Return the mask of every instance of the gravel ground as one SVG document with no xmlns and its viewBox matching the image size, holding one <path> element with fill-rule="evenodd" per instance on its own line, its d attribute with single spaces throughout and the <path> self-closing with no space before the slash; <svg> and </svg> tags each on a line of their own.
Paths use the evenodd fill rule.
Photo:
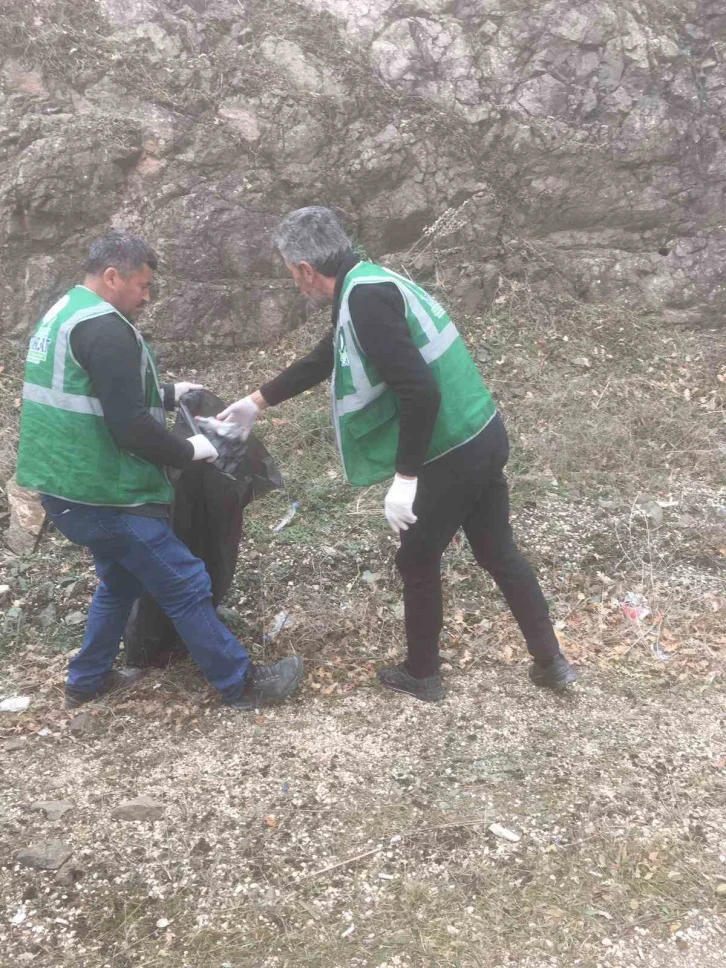
<svg viewBox="0 0 726 968">
<path fill-rule="evenodd" d="M 267 416 L 259 431 L 285 473 L 288 491 L 252 505 L 236 579 L 223 616 L 259 660 L 298 651 L 307 666 L 301 696 L 277 710 L 237 715 L 221 707 L 189 662 L 150 674 L 132 693 L 73 717 L 59 708 L 67 654 L 79 645 L 94 579 L 88 557 L 51 534 L 34 557 L 0 553 L 4 594 L 0 627 L 0 697 L 28 695 L 33 703 L 25 713 L 0 713 L 0 965 L 46 968 L 358 968 L 572 968 L 722 968 L 726 963 L 726 706 L 724 702 L 726 513 L 723 485 L 725 364 L 720 333 L 691 332 L 566 299 L 552 308 L 518 290 L 499 296 L 491 314 L 464 327 L 510 428 L 515 534 L 540 577 L 564 649 L 584 673 L 573 695 L 562 698 L 536 692 L 527 679 L 522 641 L 502 601 L 463 545 L 455 543 L 445 559 L 446 620 L 442 641 L 449 697 L 434 707 L 379 690 L 375 668 L 402 652 L 403 626 L 393 542 L 381 514 L 383 489 L 354 490 L 342 482 L 322 393 L 307 394 Z M 309 326 L 275 348 L 189 367 L 168 358 L 169 378 L 198 378 L 231 401 L 316 342 Z M 11 367 L 0 382 L 0 415 L 13 442 L 21 374 Z M 276 536 L 272 532 L 292 498 L 301 504 L 293 524 Z M 267 637 L 284 612 L 289 620 L 273 643 Z M 0 524 L 8 520 L 0 492 Z"/>
<path fill-rule="evenodd" d="M 726 949 L 721 885 L 726 883 L 726 790 L 723 691 L 666 684 L 648 675 L 588 673 L 571 697 L 559 698 L 532 689 L 523 664 L 492 665 L 448 676 L 449 697 L 434 707 L 367 686 L 339 699 L 301 699 L 261 715 L 239 715 L 208 704 L 200 682 L 186 664 L 146 680 L 131 698 L 100 706 L 70 730 L 67 716 L 6 753 L 2 783 L 0 964 L 41 966 L 210 965 L 417 965 L 546 966 L 723 965 Z M 61 841 L 73 854 L 60 873 L 34 870 L 13 861 L 19 850 L 46 840 Z M 118 805 L 142 795 L 160 805 L 158 820 L 114 819 Z M 73 807 L 56 822 L 30 809 L 34 801 L 67 800 Z M 495 821 L 521 839 L 512 843 L 488 831 Z"/>
</svg>

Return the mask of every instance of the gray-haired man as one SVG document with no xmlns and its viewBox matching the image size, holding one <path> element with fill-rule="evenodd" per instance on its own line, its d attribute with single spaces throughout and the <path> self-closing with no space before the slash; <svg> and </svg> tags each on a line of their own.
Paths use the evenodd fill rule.
<svg viewBox="0 0 726 968">
<path fill-rule="evenodd" d="M 577 675 L 560 651 L 539 583 L 514 543 L 509 522 L 508 490 L 503 470 L 508 456 L 507 435 L 493 400 L 454 325 L 443 307 L 418 285 L 387 269 L 358 259 L 336 215 L 324 208 L 310 207 L 293 212 L 283 220 L 275 241 L 298 289 L 316 303 L 333 303 L 332 329 L 309 354 L 218 416 L 250 430 L 262 410 L 300 393 L 331 376 L 336 437 L 347 480 L 364 487 L 394 477 L 385 500 L 385 516 L 402 541 L 396 559 L 403 578 L 408 655 L 404 663 L 378 672 L 382 684 L 429 702 L 445 696 L 439 672 L 438 642 L 443 620 L 440 568 L 441 555 L 461 526 L 479 563 L 494 577 L 519 624 L 533 658 L 529 676 L 535 684 L 559 690 L 574 682 Z"/>
</svg>

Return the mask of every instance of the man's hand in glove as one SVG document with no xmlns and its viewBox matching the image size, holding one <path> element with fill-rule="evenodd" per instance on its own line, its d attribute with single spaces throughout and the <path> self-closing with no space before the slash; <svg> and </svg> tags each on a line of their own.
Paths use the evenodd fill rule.
<svg viewBox="0 0 726 968">
<path fill-rule="evenodd" d="M 236 423 L 241 428 L 243 439 L 248 437 L 260 413 L 268 405 L 258 390 L 254 393 L 234 403 L 216 416 L 220 421 Z"/>
<path fill-rule="evenodd" d="M 181 396 L 190 391 L 203 388 L 201 384 L 182 381 L 174 384 L 174 402 L 176 406 L 179 402 Z"/>
<path fill-rule="evenodd" d="M 407 530 L 411 524 L 416 523 L 417 519 L 412 510 L 417 490 L 417 478 L 409 478 L 396 474 L 393 482 L 385 498 L 385 514 L 391 528 L 396 533 Z"/>
<path fill-rule="evenodd" d="M 194 449 L 193 461 L 197 461 L 202 460 L 212 462 L 216 460 L 218 456 L 218 452 L 210 441 L 202 434 L 196 434 L 188 439 Z"/>
</svg>

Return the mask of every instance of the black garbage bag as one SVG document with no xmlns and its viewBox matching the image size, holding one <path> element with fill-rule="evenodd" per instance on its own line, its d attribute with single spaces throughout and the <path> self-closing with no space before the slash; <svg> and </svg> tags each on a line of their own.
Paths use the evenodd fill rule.
<svg viewBox="0 0 726 968">
<path fill-rule="evenodd" d="M 213 463 L 199 461 L 183 472 L 175 472 L 174 486 L 175 494 L 171 512 L 171 524 L 175 533 L 205 564 L 211 580 L 214 606 L 218 605 L 231 586 L 236 568 L 242 531 L 244 508 L 253 500 L 283 486 L 283 481 L 274 459 L 252 433 L 245 442 L 233 436 L 224 439 L 219 459 Z M 172 624 L 152 597 L 146 593 L 135 604 L 124 633 L 126 664 L 130 666 L 165 666 L 175 656 L 186 651 Z M 204 431 L 216 447 L 220 442 L 211 425 L 195 425 L 194 417 L 212 417 L 224 409 L 227 405 L 209 390 L 193 390 L 183 396 L 172 433 L 186 437 Z"/>
</svg>

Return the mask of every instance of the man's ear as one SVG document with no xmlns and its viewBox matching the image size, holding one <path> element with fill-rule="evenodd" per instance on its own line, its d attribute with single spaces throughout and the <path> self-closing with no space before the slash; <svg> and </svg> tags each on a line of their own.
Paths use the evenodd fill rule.
<svg viewBox="0 0 726 968">
<path fill-rule="evenodd" d="M 308 263 L 303 261 L 304 262 L 299 263 L 298 268 L 305 281 L 309 282 L 313 282 L 317 274 L 315 269 Z"/>
<path fill-rule="evenodd" d="M 109 267 L 104 270 L 102 277 L 103 281 L 107 287 L 113 290 L 117 287 L 120 277 L 118 270 L 114 267 Z"/>
</svg>

